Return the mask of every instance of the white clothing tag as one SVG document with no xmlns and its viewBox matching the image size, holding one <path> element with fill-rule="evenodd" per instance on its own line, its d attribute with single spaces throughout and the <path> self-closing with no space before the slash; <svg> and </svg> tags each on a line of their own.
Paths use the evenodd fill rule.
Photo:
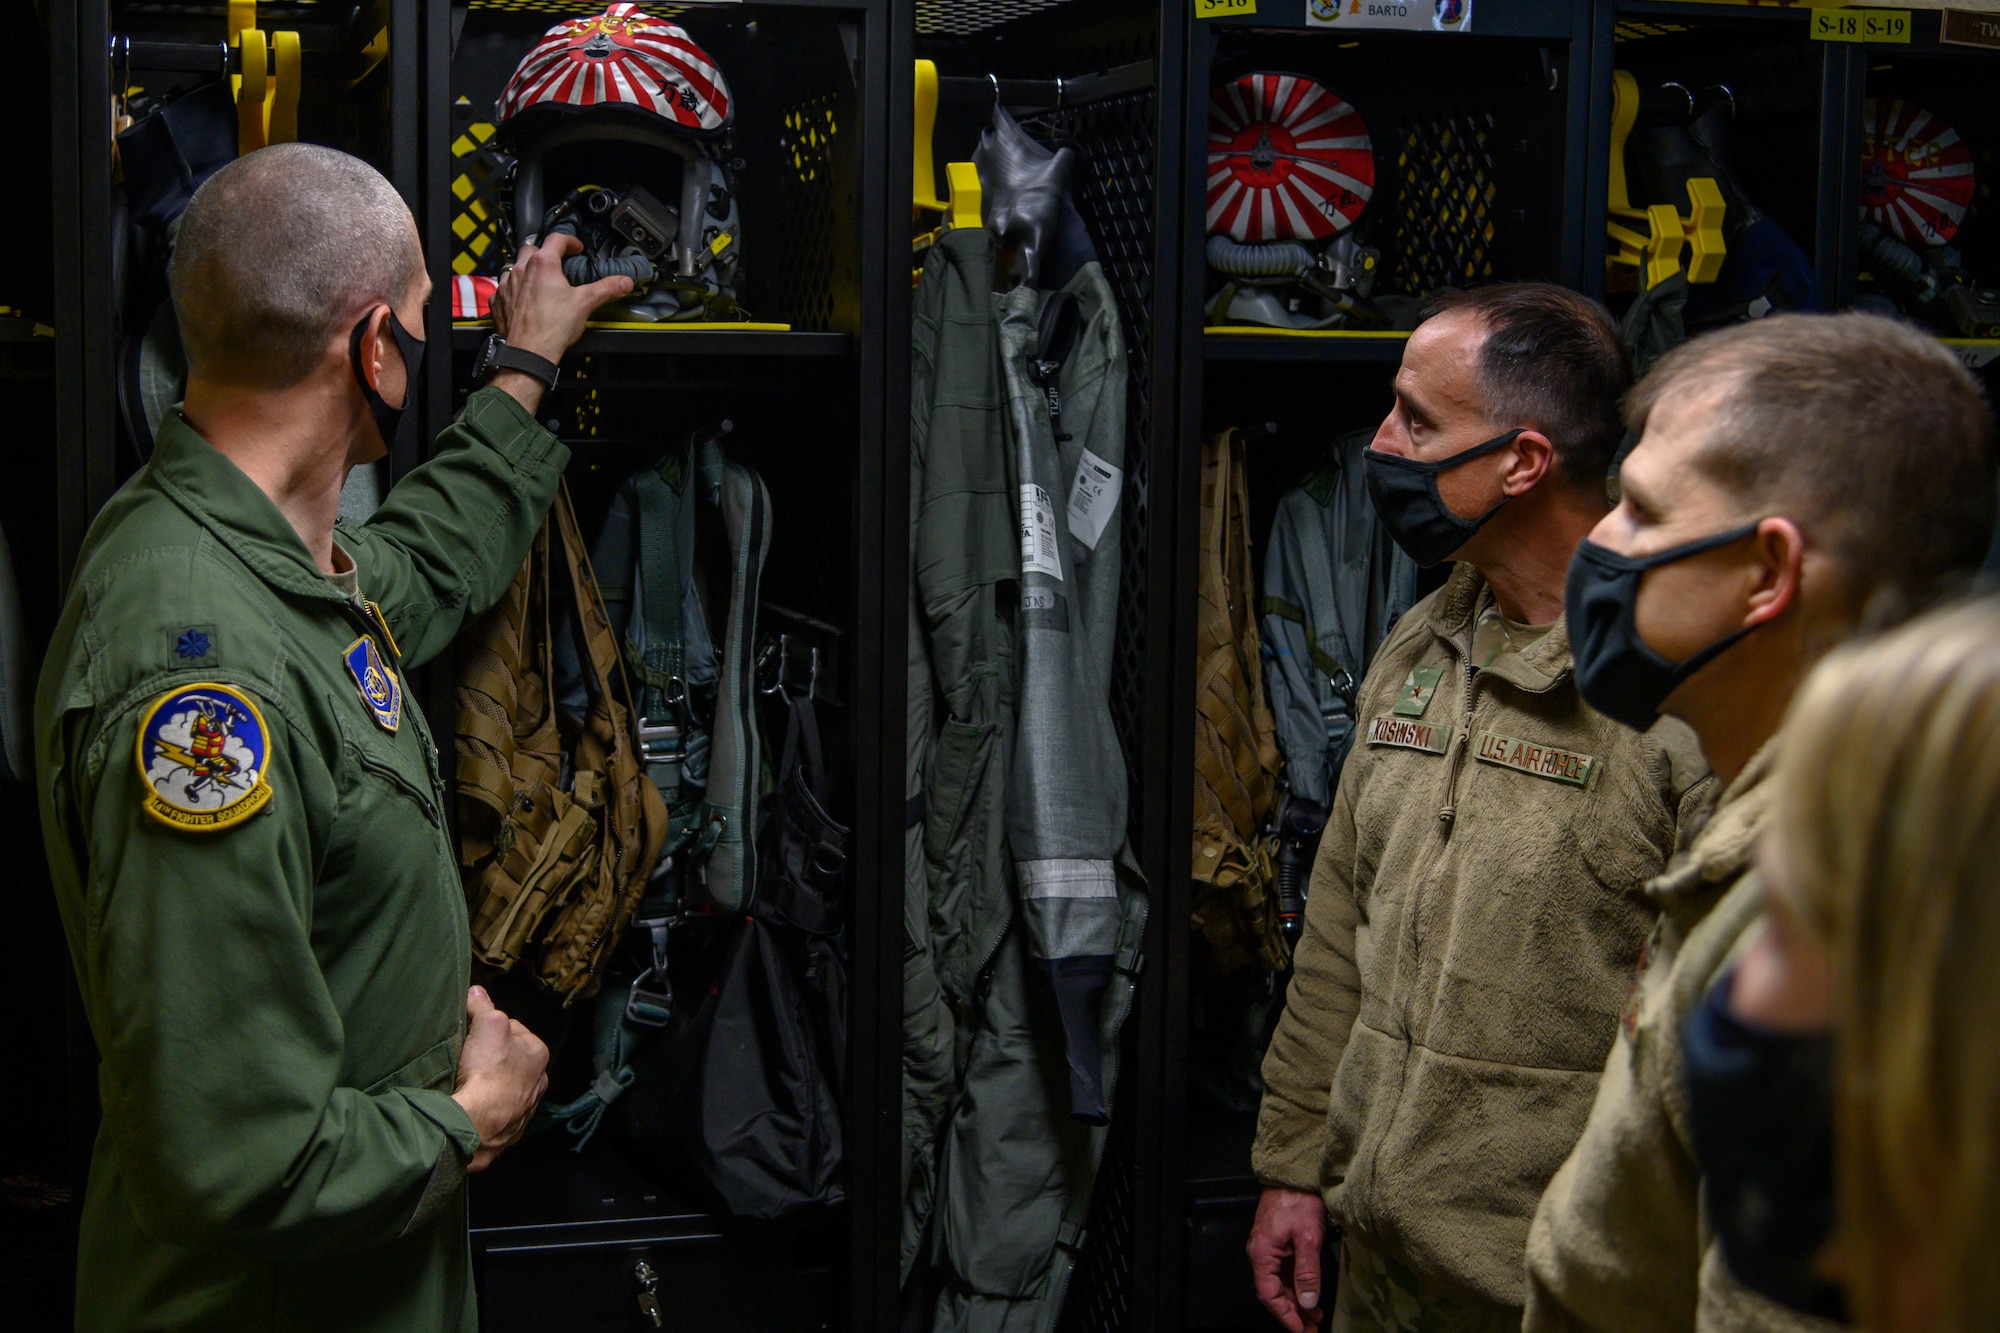
<svg viewBox="0 0 2000 1333">
<path fill-rule="evenodd" d="M 1122 485 L 1122 471 L 1085 448 L 1081 453 L 1067 507 L 1067 519 L 1070 532 L 1087 548 L 1095 550 L 1112 514 L 1116 512 Z"/>
<path fill-rule="evenodd" d="M 1047 575 L 1060 581 L 1062 577 L 1059 558 L 1052 501 L 1047 491 L 1036 483 L 1021 483 L 1020 488 L 1020 516 L 1023 572 Z"/>
</svg>

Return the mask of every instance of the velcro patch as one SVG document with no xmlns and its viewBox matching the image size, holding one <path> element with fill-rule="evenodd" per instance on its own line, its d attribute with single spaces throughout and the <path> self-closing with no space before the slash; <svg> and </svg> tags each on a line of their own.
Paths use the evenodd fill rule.
<svg viewBox="0 0 2000 1333">
<path fill-rule="evenodd" d="M 1372 721 L 1367 739 L 1369 744 L 1414 749 L 1441 755 L 1448 749 L 1452 733 L 1448 726 L 1383 715 Z"/>
<path fill-rule="evenodd" d="M 1396 715 L 1406 717 L 1421 717 L 1435 696 L 1444 668 L 1438 665 L 1421 665 L 1413 668 L 1407 677 L 1404 689 L 1392 710 Z"/>
<path fill-rule="evenodd" d="M 1479 734 L 1474 754 L 1481 761 L 1578 787 L 1588 787 L 1595 771 L 1595 757 L 1509 737 L 1490 732 Z"/>
<path fill-rule="evenodd" d="M 238 688 L 218 683 L 196 683 L 171 690 L 159 697 L 137 729 L 136 761 L 146 794 L 142 808 L 160 822 L 188 831 L 216 831 L 238 824 L 269 804 L 273 792 L 265 777 L 270 741 L 269 732 L 254 701 Z"/>
</svg>

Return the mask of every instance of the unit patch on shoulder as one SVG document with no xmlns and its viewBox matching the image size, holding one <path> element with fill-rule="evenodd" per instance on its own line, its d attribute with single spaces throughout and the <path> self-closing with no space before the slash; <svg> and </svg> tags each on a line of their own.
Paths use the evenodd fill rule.
<svg viewBox="0 0 2000 1333">
<path fill-rule="evenodd" d="M 1443 671 L 1441 665 L 1418 665 L 1410 671 L 1403 690 L 1392 710 L 1397 716 L 1421 717 L 1435 696 Z"/>
<path fill-rule="evenodd" d="M 1510 768 L 1539 777 L 1579 787 L 1588 787 L 1595 774 L 1595 757 L 1486 732 L 1479 735 L 1475 751 L 1476 758 L 1483 762 Z"/>
<path fill-rule="evenodd" d="M 374 720 L 387 731 L 394 732 L 399 727 L 401 699 L 400 682 L 384 662 L 372 638 L 365 636 L 356 641 L 344 654 L 344 660 Z"/>
<path fill-rule="evenodd" d="M 137 768 L 148 792 L 143 805 L 147 813 L 167 824 L 190 831 L 216 831 L 241 822 L 267 806 L 273 794 L 265 776 L 270 741 L 268 729 L 253 700 L 233 687 L 214 683 L 200 683 L 172 689 L 156 701 L 138 728 L 136 747 Z"/>
<path fill-rule="evenodd" d="M 1428 723 L 1390 716 L 1382 716 L 1372 720 L 1367 739 L 1370 745 L 1416 749 L 1434 754 L 1444 754 L 1449 746 L 1452 733 L 1451 728 L 1434 723 Z"/>
</svg>

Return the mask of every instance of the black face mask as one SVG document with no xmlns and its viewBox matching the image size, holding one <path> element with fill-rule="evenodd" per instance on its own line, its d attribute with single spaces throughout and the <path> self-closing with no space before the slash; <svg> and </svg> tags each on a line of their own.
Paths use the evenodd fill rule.
<svg viewBox="0 0 2000 1333">
<path fill-rule="evenodd" d="M 390 406 L 369 383 L 363 372 L 361 357 L 361 340 L 373 315 L 373 309 L 357 323 L 350 336 L 350 356 L 352 369 L 387 449 L 392 453 L 408 448 L 413 442 L 418 417 L 409 410 L 416 397 L 425 344 L 405 330 L 391 309 L 388 313 L 388 326 L 405 366 L 405 384 L 404 403 L 400 406 Z"/>
<path fill-rule="evenodd" d="M 1524 431 L 1519 428 L 1440 460 L 1425 462 L 1369 449 L 1364 452 L 1364 474 L 1377 514 L 1396 543 L 1422 567 L 1432 567 L 1449 558 L 1508 502 L 1504 499 L 1476 519 L 1464 519 L 1453 513 L 1442 500 L 1437 483 L 1438 474 L 1497 451 L 1512 443 Z"/>
<path fill-rule="evenodd" d="M 1638 636 L 1634 607 L 1643 575 L 1649 570 L 1736 542 L 1756 531 L 1757 522 L 1675 547 L 1644 557 L 1625 557 L 1585 539 L 1573 554 L 1566 579 L 1565 608 L 1578 690 L 1589 705 L 1615 720 L 1640 731 L 1652 726 L 1661 704 L 1677 686 L 1750 631 L 1751 626 L 1728 635 L 1677 664 L 1656 653 Z"/>
<path fill-rule="evenodd" d="M 1834 1220 L 1833 1038 L 1827 1033 L 1787 1033 L 1750 1025 L 1730 1014 L 1726 1002 L 1732 973 L 1726 973 L 1690 1014 L 1682 1030 L 1684 1074 L 1695 1151 L 1703 1172 L 1708 1210 L 1728 1269 L 1743 1286 L 1805 1313 L 1841 1320 L 1845 1318 L 1842 1291 L 1815 1271 L 1814 1260 L 1832 1235 Z"/>
</svg>

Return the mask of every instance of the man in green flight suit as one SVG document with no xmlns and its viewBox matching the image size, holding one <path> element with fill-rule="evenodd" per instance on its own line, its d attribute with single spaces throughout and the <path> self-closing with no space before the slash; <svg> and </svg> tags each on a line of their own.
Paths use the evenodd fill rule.
<svg viewBox="0 0 2000 1333">
<path fill-rule="evenodd" d="M 335 523 L 349 469 L 383 456 L 417 379 L 428 278 L 413 221 L 394 189 L 367 164 L 332 150 L 293 143 L 253 153 L 216 173 L 185 211 L 170 278 L 191 372 L 183 406 L 161 426 L 155 455 L 107 504 L 88 533 L 39 685 L 36 708 L 41 811 L 54 882 L 100 1065 L 102 1116 L 83 1210 L 76 1317 L 79 1329 L 473 1330 L 463 1179 L 517 1139 L 544 1086 L 545 1048 L 470 985 L 467 925 L 435 745 L 405 681 L 505 590 L 555 494 L 568 451 L 533 418 L 544 384 L 530 372 L 501 370 L 365 524 Z M 590 309 L 628 289 L 625 278 L 572 289 L 559 271 L 569 240 L 523 250 L 495 300 L 496 324 L 514 348 L 553 364 L 578 337 Z"/>
</svg>

